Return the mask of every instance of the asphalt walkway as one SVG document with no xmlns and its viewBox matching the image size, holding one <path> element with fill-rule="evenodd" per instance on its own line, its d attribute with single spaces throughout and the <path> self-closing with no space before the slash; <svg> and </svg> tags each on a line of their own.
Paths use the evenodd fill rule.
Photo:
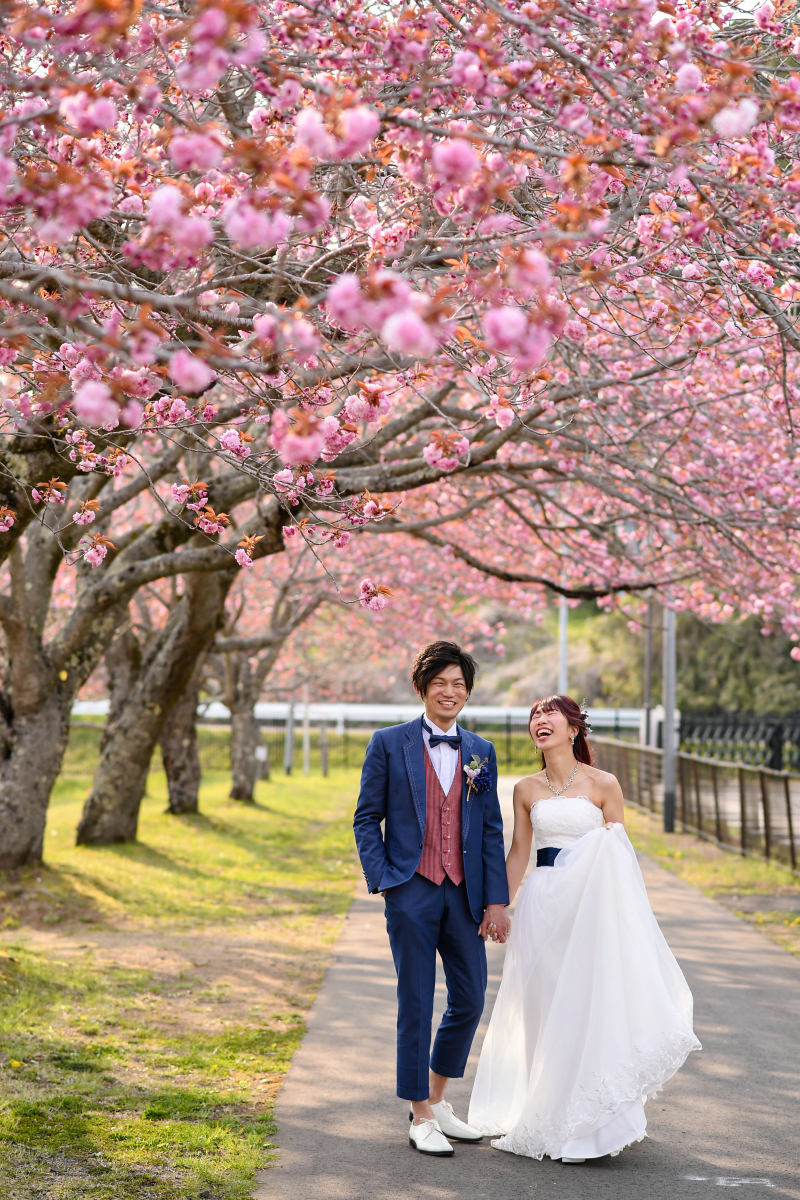
<svg viewBox="0 0 800 1200">
<path fill-rule="evenodd" d="M 517 1200 L 536 1194 L 558 1200 L 699 1200 L 735 1187 L 741 1199 L 800 1196 L 800 962 L 720 906 L 647 859 L 641 861 L 652 907 L 695 995 L 695 1029 L 704 1046 L 647 1106 L 649 1138 L 613 1159 L 603 1159 L 578 1166 L 522 1158 L 493 1150 L 487 1140 L 477 1146 L 456 1146 L 454 1159 L 427 1160 L 408 1147 L 407 1104 L 395 1097 L 395 979 L 380 899 L 358 893 L 312 1014 L 308 1032 L 280 1092 L 277 1109 L 279 1158 L 275 1167 L 261 1173 L 254 1200 Z M 464 1119 L 477 1060 L 501 976 L 504 948 L 489 943 L 489 984 L 484 1020 L 476 1037 L 465 1080 L 451 1082 L 447 1096 Z M 501 781 L 504 816 L 509 817 L 511 780 Z M 440 981 L 436 1021 L 445 1003 Z"/>
</svg>

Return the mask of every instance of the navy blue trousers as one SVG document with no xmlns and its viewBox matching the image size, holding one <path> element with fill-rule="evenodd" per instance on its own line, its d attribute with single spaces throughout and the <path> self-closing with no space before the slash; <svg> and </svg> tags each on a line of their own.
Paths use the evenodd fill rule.
<svg viewBox="0 0 800 1200">
<path fill-rule="evenodd" d="M 465 883 L 456 886 L 447 877 L 440 886 L 416 873 L 406 883 L 389 889 L 385 895 L 387 928 L 398 979 L 397 1066 L 397 1095 L 403 1099 L 418 1101 L 429 1097 L 429 1070 L 450 1078 L 462 1078 L 474 1035 L 482 1014 L 487 983 L 486 949 L 469 907 Z M 437 1032 L 432 1053 L 430 1049 L 435 983 L 437 950 L 442 960 L 447 986 L 447 1007 Z"/>
</svg>

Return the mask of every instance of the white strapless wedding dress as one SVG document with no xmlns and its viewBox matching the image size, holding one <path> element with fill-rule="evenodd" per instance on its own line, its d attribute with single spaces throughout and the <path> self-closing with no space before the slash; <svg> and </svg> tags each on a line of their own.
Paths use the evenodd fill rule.
<svg viewBox="0 0 800 1200">
<path fill-rule="evenodd" d="M 586 1159 L 616 1153 L 645 1136 L 644 1104 L 700 1045 L 692 1030 L 692 995 L 653 915 L 633 848 L 621 824 L 606 831 L 602 813 L 586 796 L 543 799 L 532 806 L 531 818 L 537 847 L 561 847 L 553 867 L 536 867 L 519 892 L 500 988 L 480 1058 L 469 1110 L 469 1123 L 486 1135 L 501 1135 L 492 1143 L 496 1148 L 531 1157 Z"/>
</svg>

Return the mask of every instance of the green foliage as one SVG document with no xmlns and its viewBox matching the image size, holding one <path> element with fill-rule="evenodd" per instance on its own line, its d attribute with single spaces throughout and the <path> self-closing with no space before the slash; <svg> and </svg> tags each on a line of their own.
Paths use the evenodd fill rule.
<svg viewBox="0 0 800 1200">
<path fill-rule="evenodd" d="M 203 785 L 200 817 L 165 816 L 163 776 L 151 775 L 137 845 L 75 849 L 72 835 L 88 780 L 60 780 L 46 836 L 48 866 L 5 877 L 6 930 L 0 950 L 0 1195 L 26 1200 L 45 1195 L 51 1200 L 196 1200 L 245 1200 L 252 1192 L 255 1170 L 270 1161 L 274 1096 L 305 1030 L 305 1017 L 352 893 L 356 873 L 351 825 L 357 776 L 328 781 L 281 776 L 258 785 L 256 805 L 227 800 L 228 776 Z M 232 944 L 264 965 L 256 988 L 237 993 L 223 977 Z M 217 955 L 207 971 L 186 961 L 160 962 Z M 147 964 L 129 965 L 137 953 Z"/>
<path fill-rule="evenodd" d="M 730 711 L 782 713 L 800 713 L 800 665 L 789 657 L 793 644 L 787 636 L 777 632 L 765 637 L 760 631 L 763 623 L 756 618 L 709 628 L 690 616 L 682 615 L 678 622 L 678 655 L 677 698 L 679 707 L 687 711 Z"/>
</svg>

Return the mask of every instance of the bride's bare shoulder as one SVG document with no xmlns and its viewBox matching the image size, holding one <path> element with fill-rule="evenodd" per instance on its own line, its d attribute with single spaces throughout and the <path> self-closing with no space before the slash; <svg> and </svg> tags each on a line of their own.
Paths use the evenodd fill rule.
<svg viewBox="0 0 800 1200">
<path fill-rule="evenodd" d="M 529 807 L 532 802 L 538 798 L 544 786 L 540 780 L 538 775 L 532 775 L 521 778 L 516 784 L 514 790 L 514 797 L 515 801 L 519 801 Z"/>
<path fill-rule="evenodd" d="M 599 791 L 612 793 L 619 789 L 619 783 L 615 775 L 592 766 L 584 765 L 583 769 Z"/>
</svg>

